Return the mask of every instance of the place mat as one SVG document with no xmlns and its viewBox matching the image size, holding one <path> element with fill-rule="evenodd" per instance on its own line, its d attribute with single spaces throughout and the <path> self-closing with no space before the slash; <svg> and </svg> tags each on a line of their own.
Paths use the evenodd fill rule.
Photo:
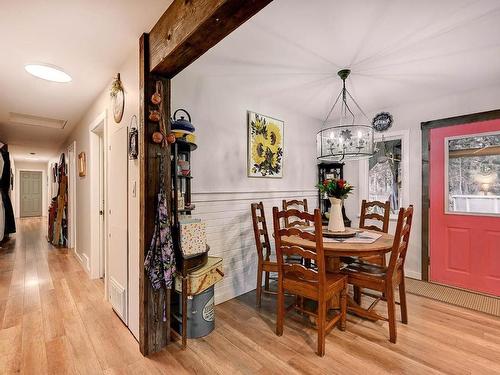
<svg viewBox="0 0 500 375">
<path fill-rule="evenodd" d="M 323 242 L 328 243 L 352 243 L 365 244 L 369 244 L 373 243 L 381 237 L 382 237 L 382 234 L 375 233 L 371 232 L 364 231 L 356 233 L 354 237 L 342 239 L 338 238 L 323 238 Z"/>
<path fill-rule="evenodd" d="M 364 231 L 359 231 L 354 237 L 348 238 L 329 238 L 323 237 L 323 243 L 350 243 L 369 244 L 373 243 L 381 237 L 382 237 L 382 234 L 372 232 Z M 315 227 L 312 226 L 308 227 L 302 227 L 301 230 L 308 232 L 314 232 Z"/>
</svg>

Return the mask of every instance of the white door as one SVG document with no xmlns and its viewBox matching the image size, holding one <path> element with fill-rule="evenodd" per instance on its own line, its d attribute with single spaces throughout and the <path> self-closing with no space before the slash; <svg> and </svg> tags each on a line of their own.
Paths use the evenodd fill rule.
<svg viewBox="0 0 500 375">
<path fill-rule="evenodd" d="M 109 281 L 109 297 L 113 308 L 126 324 L 128 320 L 127 314 L 128 294 L 127 288 L 128 284 L 128 202 L 127 198 L 128 180 L 127 127 L 121 127 L 110 134 L 109 140 L 110 147 L 108 157 L 108 208 L 109 248 L 108 259 Z"/>
<path fill-rule="evenodd" d="M 21 217 L 33 217 L 42 215 L 42 172 L 24 171 L 20 171 L 21 186 L 20 193 L 20 199 L 21 197 L 20 205 Z"/>
</svg>

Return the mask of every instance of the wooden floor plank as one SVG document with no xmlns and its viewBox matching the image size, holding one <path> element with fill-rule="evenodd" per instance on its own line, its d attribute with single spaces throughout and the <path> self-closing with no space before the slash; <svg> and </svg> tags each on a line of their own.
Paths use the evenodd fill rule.
<svg viewBox="0 0 500 375">
<path fill-rule="evenodd" d="M 137 342 L 104 299 L 104 288 L 102 280 L 90 280 L 71 250 L 56 248 L 47 243 L 44 237 L 46 221 L 42 219 L 23 219 L 18 222 L 18 234 L 0 250 L 0 374 L 24 373 L 29 374 L 293 374 L 481 374 L 500 374 L 500 319 L 418 296 L 408 295 L 409 313 L 409 325 L 398 324 L 398 341 L 395 345 L 388 341 L 388 328 L 385 322 L 371 322 L 349 315 L 345 333 L 334 328 L 326 338 L 326 355 L 322 359 L 315 355 L 317 333 L 307 320 L 293 313 L 287 315 L 283 337 L 275 336 L 275 297 L 264 295 L 261 309 L 255 309 L 255 293 L 252 292 L 216 306 L 216 330 L 207 337 L 188 341 L 188 348 L 182 351 L 178 342 L 147 358 L 141 356 Z M 386 314 L 386 307 L 381 303 L 376 310 Z"/>
</svg>

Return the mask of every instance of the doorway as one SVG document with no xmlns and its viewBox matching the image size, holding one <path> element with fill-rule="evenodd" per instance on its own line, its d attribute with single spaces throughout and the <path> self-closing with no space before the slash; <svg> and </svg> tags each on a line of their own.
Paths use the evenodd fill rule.
<svg viewBox="0 0 500 375">
<path fill-rule="evenodd" d="M 20 178 L 21 182 L 20 191 L 20 215 L 22 218 L 27 217 L 37 217 L 42 216 L 42 171 L 20 171 Z"/>
<path fill-rule="evenodd" d="M 104 145 L 105 123 L 106 114 L 102 113 L 90 126 L 89 176 L 91 189 L 90 196 L 91 233 L 97 234 L 92 237 L 91 262 L 91 278 L 105 278 L 106 272 L 106 246 L 105 209 L 105 186 L 106 182 L 105 177 L 105 149 Z"/>
<path fill-rule="evenodd" d="M 500 296 L 500 119 L 472 120 L 464 116 L 453 125 L 431 128 L 428 135 L 429 149 L 428 181 L 433 182 L 428 184 L 428 236 L 429 246 L 428 250 L 429 266 L 428 280 L 434 282 L 479 292 Z"/>
</svg>

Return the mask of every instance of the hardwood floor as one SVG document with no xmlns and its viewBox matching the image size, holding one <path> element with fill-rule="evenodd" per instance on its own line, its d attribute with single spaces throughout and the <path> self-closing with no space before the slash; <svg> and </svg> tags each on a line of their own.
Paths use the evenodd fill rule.
<svg viewBox="0 0 500 375">
<path fill-rule="evenodd" d="M 175 343 L 165 350 L 148 358 L 141 357 L 137 342 L 103 299 L 103 283 L 99 280 L 90 280 L 69 250 L 54 248 L 45 241 L 45 225 L 41 219 L 24 219 L 19 221 L 17 238 L 0 250 L 0 374 L 22 373 L 27 374 L 165 374 L 212 373 L 233 374 L 301 373 L 310 374 L 430 374 L 437 373 L 460 374 L 500 374 L 500 319 L 408 294 L 409 312 L 409 326 L 398 323 L 398 342 L 395 346 L 388 341 L 387 323 L 372 323 L 349 315 L 345 333 L 335 329 L 326 338 L 326 357 L 320 358 L 314 353 L 316 346 L 316 332 L 301 322 L 299 317 L 287 316 L 283 337 L 275 336 L 275 308 L 273 296 L 263 296 L 261 309 L 256 311 L 254 291 L 216 307 L 216 330 L 205 339 L 189 340 L 187 350 L 183 351 Z"/>
</svg>

